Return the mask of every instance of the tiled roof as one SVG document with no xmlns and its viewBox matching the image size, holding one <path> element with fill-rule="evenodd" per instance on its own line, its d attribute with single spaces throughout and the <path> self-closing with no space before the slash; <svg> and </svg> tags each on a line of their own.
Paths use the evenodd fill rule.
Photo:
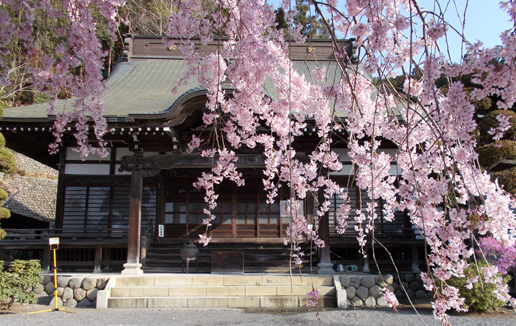
<svg viewBox="0 0 516 326">
<path fill-rule="evenodd" d="M 118 119 L 135 115 L 146 115 L 150 118 L 157 118 L 161 114 L 168 111 L 172 111 L 179 98 L 186 95 L 193 90 L 199 89 L 199 83 L 196 76 L 192 76 L 179 86 L 176 93 L 172 93 L 172 89 L 177 85 L 187 70 L 187 63 L 182 60 L 178 49 L 170 51 L 162 45 L 161 39 L 149 38 L 136 38 L 134 41 L 133 52 L 131 52 L 127 61 L 118 63 L 110 77 L 105 82 L 106 90 L 104 100 L 104 116 Z M 315 62 L 313 54 L 307 53 L 306 49 L 307 45 L 295 45 L 295 58 L 293 68 L 312 81 L 311 71 L 318 64 L 327 66 L 327 80 L 332 81 L 340 78 L 339 68 L 332 58 L 331 41 L 313 43 L 322 51 Z M 48 103 L 28 106 L 4 109 L 4 120 L 32 118 L 33 119 L 46 118 Z M 270 81 L 264 85 L 264 91 L 275 100 L 278 96 L 277 91 Z M 58 111 L 66 109 L 73 110 L 72 100 L 60 101 L 56 104 Z M 199 51 L 211 52 L 215 49 L 212 44 L 205 48 L 200 47 Z"/>
<path fill-rule="evenodd" d="M 11 177 L 6 175 L 0 183 L 0 188 L 6 190 L 9 195 L 9 199 L 4 203 L 4 207 L 8 208 L 11 212 L 53 224 L 55 218 L 57 189 L 57 171 L 35 161 L 16 152 L 14 155 L 19 169 L 24 171 L 27 176 L 16 175 Z"/>
</svg>

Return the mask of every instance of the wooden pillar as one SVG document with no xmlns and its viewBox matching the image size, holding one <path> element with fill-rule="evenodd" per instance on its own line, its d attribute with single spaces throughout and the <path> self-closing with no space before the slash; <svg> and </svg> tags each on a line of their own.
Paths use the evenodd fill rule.
<svg viewBox="0 0 516 326">
<path fill-rule="evenodd" d="M 413 245 L 412 248 L 412 272 L 416 273 L 420 273 L 421 271 L 419 267 L 419 260 L 418 253 L 418 249 L 416 245 Z"/>
<path fill-rule="evenodd" d="M 159 225 L 165 225 L 165 190 L 164 179 L 162 175 L 159 175 L 156 187 L 157 194 L 156 201 L 156 216 L 154 228 L 154 241 L 160 241 L 159 234 Z"/>
<path fill-rule="evenodd" d="M 56 201 L 56 213 L 54 227 L 57 228 L 62 228 L 63 226 L 64 199 L 65 189 L 65 165 L 66 159 L 65 155 L 66 151 L 66 147 L 60 150 L 60 154 L 59 163 L 57 164 L 58 172 L 58 187 Z"/>
<path fill-rule="evenodd" d="M 128 246 L 127 261 L 121 274 L 143 274 L 140 262 L 140 247 L 141 213 L 142 189 L 143 187 L 142 172 L 140 167 L 134 166 L 132 170 L 131 181 L 131 189 L 129 205 L 130 206 L 129 217 L 129 233 Z"/>
<path fill-rule="evenodd" d="M 100 245 L 96 245 L 95 250 L 94 264 L 94 268 L 93 273 L 102 273 L 101 265 L 102 257 L 102 246 Z"/>
<path fill-rule="evenodd" d="M 320 256 L 317 273 L 320 274 L 334 274 L 333 265 L 331 262 L 330 251 L 330 241 L 329 218 L 329 213 L 325 213 L 319 220 L 319 237 L 323 240 L 325 244 L 325 248 L 320 248 Z M 319 203 L 322 203 L 324 200 L 324 196 L 322 190 L 320 190 L 318 195 Z"/>
<path fill-rule="evenodd" d="M 363 258 L 363 272 L 366 273 L 370 272 L 369 255 L 369 251 L 366 247 L 365 249 L 366 250 L 366 254 Z"/>
<path fill-rule="evenodd" d="M 42 263 L 42 268 L 43 272 L 49 272 L 50 268 L 50 248 L 47 244 L 44 248 L 43 258 Z"/>
</svg>

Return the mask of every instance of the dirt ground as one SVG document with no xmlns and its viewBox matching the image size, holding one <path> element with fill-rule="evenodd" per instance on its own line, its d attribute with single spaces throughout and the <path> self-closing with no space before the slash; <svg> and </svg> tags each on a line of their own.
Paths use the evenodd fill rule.
<svg viewBox="0 0 516 326">
<path fill-rule="evenodd" d="M 54 306 L 49 305 L 52 299 L 52 296 L 48 296 L 44 297 L 40 297 L 37 304 L 22 304 L 16 303 L 8 310 L 0 310 L 0 315 L 9 314 L 26 314 L 30 312 L 33 312 L 49 310 L 53 310 Z M 469 316 L 477 316 L 483 318 L 500 318 L 505 316 L 514 315 L 516 316 L 516 312 L 508 306 L 500 308 L 496 311 L 488 313 L 476 313 L 472 312 L 459 314 L 451 313 L 451 315 L 458 316 L 466 315 Z M 400 311 L 409 311 L 415 308 L 419 312 L 427 314 L 431 314 L 432 308 L 431 303 L 427 302 L 415 302 L 413 307 L 408 304 L 401 304 L 396 308 Z M 88 309 L 86 310 L 96 310 L 92 308 L 65 308 L 66 310 L 73 311 Z M 366 310 L 372 308 L 367 308 L 356 308 L 354 309 Z M 260 310 L 261 313 L 264 310 Z"/>
</svg>

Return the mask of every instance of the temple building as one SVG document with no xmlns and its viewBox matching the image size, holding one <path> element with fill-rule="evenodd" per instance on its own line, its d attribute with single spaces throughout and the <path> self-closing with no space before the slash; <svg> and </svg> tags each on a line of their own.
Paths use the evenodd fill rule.
<svg viewBox="0 0 516 326">
<path fill-rule="evenodd" d="M 195 153 L 188 153 L 187 146 L 191 139 L 203 129 L 202 117 L 207 99 L 206 91 L 193 76 L 175 92 L 170 92 L 188 68 L 178 48 L 167 48 L 160 37 L 129 36 L 126 40 L 126 52 L 105 83 L 107 87 L 104 100 L 105 114 L 110 132 L 105 135 L 109 155 L 105 157 L 89 155 L 84 162 L 75 150 L 74 125 L 70 125 L 65 133 L 59 153 L 55 155 L 48 154 L 48 145 L 53 142 L 52 127 L 56 117 L 47 113 L 48 104 L 6 109 L 0 127 L 9 147 L 59 171 L 55 225 L 56 234 L 62 238 L 61 261 L 69 268 L 81 268 L 90 263 L 95 271 L 114 269 L 130 274 L 145 271 L 164 272 L 182 269 L 178 250 L 189 240 L 198 240 L 198 236 L 207 230 L 202 221 L 206 216 L 202 210 L 207 207 L 203 192 L 192 186 L 201 173 L 210 169 L 214 162 Z M 218 205 L 214 213 L 217 217 L 208 231 L 214 243 L 200 249 L 199 270 L 209 272 L 213 265 L 210 259 L 223 252 L 243 252 L 241 268 L 239 262 L 228 269 L 246 272 L 289 271 L 289 248 L 283 247 L 283 236 L 290 219 L 281 207 L 290 194 L 284 188 L 275 204 L 268 204 L 262 181 L 265 163 L 263 154 L 257 149 L 238 152 L 238 167 L 246 181 L 243 188 L 229 182 L 217 186 Z M 317 205 L 313 195 L 302 201 L 302 208 L 310 222 L 317 228 L 328 245 L 322 250 L 316 249 L 307 241 L 304 268 L 311 266 L 321 273 L 331 273 L 336 264 L 367 271 L 376 269 L 376 265 L 368 263 L 359 252 L 352 216 L 345 235 L 338 235 L 335 230 L 335 212 L 340 199 L 335 198 L 329 213 L 319 220 L 313 215 Z M 378 239 L 391 250 L 393 257 L 402 269 L 418 271 L 424 242 L 411 227 L 405 212 L 396 212 L 395 222 L 386 222 L 380 200 L 377 210 L 379 218 L 376 229 Z M 291 44 L 291 57 L 295 69 L 306 76 L 318 64 L 326 65 L 328 76 L 339 71 L 330 40 L 312 40 L 310 44 Z M 369 199 L 353 183 L 354 170 L 344 141 L 335 141 L 335 151 L 339 154 L 344 168 L 329 175 L 346 188 L 351 200 L 352 214 Z M 293 147 L 302 156 L 314 149 L 319 140 L 309 123 L 303 136 L 297 136 Z M 381 268 L 392 269 L 389 256 L 377 247 L 376 257 Z M 30 245 L 46 248 L 44 240 L 18 241 L 19 248 Z M 198 44 L 196 51 L 210 53 L 217 49 L 217 41 L 205 46 Z M 353 40 L 343 40 L 343 47 L 347 49 L 349 57 L 353 57 Z M 264 84 L 264 91 L 275 101 L 274 88 Z M 395 153 L 396 147 L 385 143 L 383 150 Z M 56 105 L 58 110 L 71 103 L 62 99 Z M 340 140 L 346 138 L 346 131 L 339 131 Z M 396 163 L 392 162 L 391 174 L 396 174 Z M 225 87 L 228 94 L 233 92 L 229 83 Z M 368 250 L 375 247 L 370 240 Z"/>
</svg>

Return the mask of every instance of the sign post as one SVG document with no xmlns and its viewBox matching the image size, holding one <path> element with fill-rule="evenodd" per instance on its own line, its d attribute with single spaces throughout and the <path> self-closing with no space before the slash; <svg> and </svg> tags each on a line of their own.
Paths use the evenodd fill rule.
<svg viewBox="0 0 516 326">
<path fill-rule="evenodd" d="M 54 282 L 54 309 L 45 310 L 41 311 L 31 312 L 27 313 L 30 314 L 57 311 L 62 311 L 70 313 L 74 313 L 63 308 L 59 308 L 58 305 L 57 283 L 57 274 L 56 253 L 57 249 L 58 251 L 59 245 L 59 238 L 57 237 L 52 237 L 54 238 L 49 238 L 49 246 L 53 253 L 53 260 Z"/>
</svg>

